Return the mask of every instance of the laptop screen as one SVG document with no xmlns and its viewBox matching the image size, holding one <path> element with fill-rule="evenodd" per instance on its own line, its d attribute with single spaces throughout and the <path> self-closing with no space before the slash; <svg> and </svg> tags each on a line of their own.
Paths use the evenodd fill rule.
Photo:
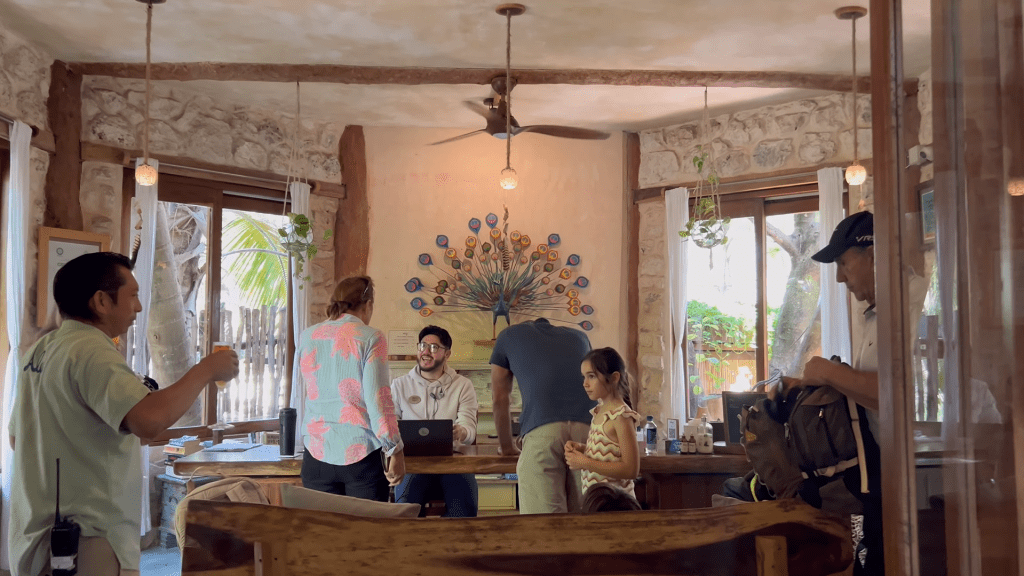
<svg viewBox="0 0 1024 576">
<path fill-rule="evenodd" d="M 453 420 L 447 419 L 445 420 L 398 420 L 399 428 L 405 448 L 404 452 L 405 456 L 451 456 L 453 452 Z"/>
</svg>

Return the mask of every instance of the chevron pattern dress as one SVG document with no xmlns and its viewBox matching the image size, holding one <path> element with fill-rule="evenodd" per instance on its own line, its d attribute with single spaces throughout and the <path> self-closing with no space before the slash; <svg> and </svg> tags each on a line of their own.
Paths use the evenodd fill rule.
<svg viewBox="0 0 1024 576">
<path fill-rule="evenodd" d="M 630 430 L 634 430 L 639 424 L 641 416 L 624 404 L 608 413 L 598 414 L 599 406 L 591 410 L 592 420 L 584 453 L 587 458 L 603 462 L 612 462 L 621 461 L 622 455 L 620 446 L 611 439 L 605 432 L 605 424 L 610 422 L 617 418 L 627 418 L 630 422 Z M 582 470 L 582 486 L 584 495 L 591 485 L 599 483 L 607 483 L 621 488 L 630 494 L 634 496 L 634 483 L 632 479 L 627 480 L 612 478 L 587 470 Z M 630 436 L 629 441 L 633 441 L 634 437 Z"/>
</svg>

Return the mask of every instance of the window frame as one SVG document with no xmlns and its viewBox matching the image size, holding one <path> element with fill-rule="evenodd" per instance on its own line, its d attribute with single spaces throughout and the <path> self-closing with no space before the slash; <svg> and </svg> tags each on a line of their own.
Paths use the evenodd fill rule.
<svg viewBox="0 0 1024 576">
<path fill-rule="evenodd" d="M 767 329 L 766 277 L 767 273 L 767 217 L 819 210 L 818 185 L 814 184 L 798 184 L 775 188 L 743 190 L 720 196 L 721 216 L 732 218 L 752 218 L 754 223 L 756 280 L 755 303 L 755 353 L 756 381 L 762 381 L 768 378 Z M 689 393 L 685 381 L 683 387 L 683 413 L 691 417 Z M 849 192 L 844 188 L 843 200 L 844 210 L 849 211 Z M 690 217 L 694 217 L 695 198 L 691 197 L 689 201 Z M 679 344 L 685 348 L 687 341 L 684 337 Z"/>
<path fill-rule="evenodd" d="M 208 347 L 220 339 L 220 300 L 221 276 L 220 257 L 222 239 L 223 213 L 225 209 L 278 214 L 291 203 L 282 190 L 251 185 L 224 182 L 170 173 L 161 173 L 158 190 L 158 200 L 204 206 L 211 209 L 207 282 L 205 297 L 209 306 Z M 170 428 L 152 440 L 151 444 L 163 444 L 172 438 L 190 435 L 205 439 L 212 439 L 212 431 L 208 426 L 217 421 L 217 387 L 211 382 L 202 395 L 201 425 Z M 131 201 L 135 196 L 134 169 L 125 168 L 123 172 L 122 193 L 122 238 L 130 238 Z M 293 331 L 293 300 L 291 283 L 287 282 L 287 342 L 285 380 L 286 390 L 291 390 L 295 343 Z M 255 419 L 233 422 L 228 436 L 244 435 L 253 432 L 278 430 L 279 419 Z M 290 393 L 285 398 L 285 406 L 290 406 Z"/>
</svg>

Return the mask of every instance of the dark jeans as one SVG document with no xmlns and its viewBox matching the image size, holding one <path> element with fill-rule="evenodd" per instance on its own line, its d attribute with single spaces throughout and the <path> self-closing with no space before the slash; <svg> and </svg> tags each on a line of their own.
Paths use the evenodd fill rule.
<svg viewBox="0 0 1024 576">
<path fill-rule="evenodd" d="M 475 476 L 471 474 L 407 474 L 395 490 L 396 502 L 424 504 L 431 500 L 443 497 L 446 509 L 443 517 L 476 517 L 478 512 L 478 487 Z M 421 509 L 420 517 L 425 515 L 425 509 Z"/>
<path fill-rule="evenodd" d="M 385 475 L 380 448 L 359 461 L 349 465 L 333 465 L 318 460 L 310 455 L 308 451 L 304 454 L 301 471 L 302 487 L 324 492 L 383 502 L 388 502 L 389 484 Z"/>
</svg>

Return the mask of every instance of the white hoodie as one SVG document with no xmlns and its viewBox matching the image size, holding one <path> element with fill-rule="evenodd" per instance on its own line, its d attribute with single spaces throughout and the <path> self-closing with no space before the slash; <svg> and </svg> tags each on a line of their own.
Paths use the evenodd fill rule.
<svg viewBox="0 0 1024 576">
<path fill-rule="evenodd" d="M 453 369 L 446 365 L 443 375 L 435 382 L 429 382 L 421 375 L 418 364 L 406 374 L 392 381 L 391 390 L 398 418 L 407 420 L 420 419 L 450 419 L 467 430 L 469 434 L 462 444 L 469 445 L 475 441 L 479 406 L 474 385 L 468 378 L 460 375 Z"/>
</svg>

